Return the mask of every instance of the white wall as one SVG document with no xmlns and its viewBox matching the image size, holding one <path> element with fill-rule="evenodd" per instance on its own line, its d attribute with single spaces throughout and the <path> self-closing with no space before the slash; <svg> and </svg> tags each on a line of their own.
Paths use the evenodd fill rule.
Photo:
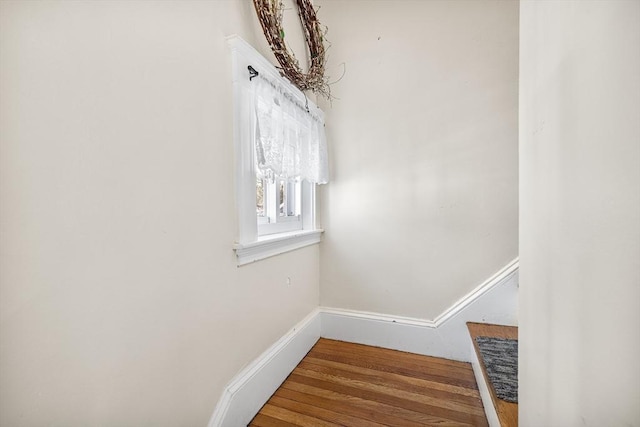
<svg viewBox="0 0 640 427">
<path fill-rule="evenodd" d="M 186 426 L 205 425 L 227 381 L 318 305 L 319 247 L 311 247 L 240 268 L 235 267 L 233 248 L 236 224 L 233 188 L 232 95 L 230 56 L 223 36 L 236 32 L 268 54 L 250 1 L 0 2 L 0 193 L 1 197 L 0 322 L 0 425 L 87 425 Z M 291 288 L 286 287 L 286 277 L 292 277 Z"/>
<path fill-rule="evenodd" d="M 335 81 L 341 76 L 344 64 L 347 74 L 332 88 L 338 99 L 325 107 L 331 162 L 331 184 L 321 190 L 322 223 L 326 231 L 321 249 L 321 305 L 428 319 L 434 318 L 517 256 L 518 203 L 517 126 L 518 30 L 518 2 L 493 1 L 318 1 L 330 42 L 328 72 Z"/>
<path fill-rule="evenodd" d="M 520 425 L 525 426 L 640 426 L 640 167 L 640 1 L 583 1 L 526 1 L 521 4 L 520 163 L 521 178 L 520 193 Z"/>
</svg>

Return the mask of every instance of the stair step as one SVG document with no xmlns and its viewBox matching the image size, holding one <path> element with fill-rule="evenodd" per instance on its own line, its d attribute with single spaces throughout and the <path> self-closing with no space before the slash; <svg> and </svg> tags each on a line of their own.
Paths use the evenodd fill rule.
<svg viewBox="0 0 640 427">
<path fill-rule="evenodd" d="M 514 339 L 518 339 L 518 328 L 513 326 L 508 326 L 468 322 L 467 326 L 470 334 L 475 357 L 472 363 L 485 408 L 488 420 L 491 427 L 514 427 L 518 425 L 518 404 L 506 401 L 497 397 L 494 389 L 490 381 L 475 338 L 481 336 L 488 337 Z M 484 387 L 485 393 L 482 392 Z"/>
</svg>

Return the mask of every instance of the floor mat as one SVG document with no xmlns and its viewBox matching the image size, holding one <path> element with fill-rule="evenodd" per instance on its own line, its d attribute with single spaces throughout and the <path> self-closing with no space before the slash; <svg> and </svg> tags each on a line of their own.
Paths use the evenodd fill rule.
<svg viewBox="0 0 640 427">
<path fill-rule="evenodd" d="M 511 339 L 488 337 L 476 337 L 477 343 L 490 381 L 496 393 L 497 397 L 506 401 L 518 403 L 518 341 Z"/>
</svg>

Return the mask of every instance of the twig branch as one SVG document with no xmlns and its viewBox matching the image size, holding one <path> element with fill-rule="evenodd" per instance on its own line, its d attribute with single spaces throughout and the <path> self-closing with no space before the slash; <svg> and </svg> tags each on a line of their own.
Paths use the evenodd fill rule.
<svg viewBox="0 0 640 427">
<path fill-rule="evenodd" d="M 287 47 L 284 40 L 285 34 L 282 25 L 282 19 L 284 7 L 280 0 L 253 0 L 254 6 L 266 38 L 279 64 L 282 71 L 290 81 L 303 91 L 309 90 L 326 98 L 331 99 L 330 87 L 327 79 L 324 75 L 325 71 L 325 55 L 324 36 L 327 28 L 323 30 L 310 0 L 296 0 L 299 16 L 303 27 L 303 31 L 309 52 L 310 67 L 307 73 L 303 72 L 296 57 Z"/>
</svg>

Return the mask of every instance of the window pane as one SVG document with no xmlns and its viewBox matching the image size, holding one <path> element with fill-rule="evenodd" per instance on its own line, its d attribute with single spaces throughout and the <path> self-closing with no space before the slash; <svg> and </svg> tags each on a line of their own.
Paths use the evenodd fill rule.
<svg viewBox="0 0 640 427">
<path fill-rule="evenodd" d="M 265 216 L 264 192 L 264 184 L 262 179 L 257 178 L 256 185 L 256 207 L 258 216 Z"/>
<path fill-rule="evenodd" d="M 286 192 L 285 187 L 286 189 L 285 182 L 283 181 L 279 181 L 278 184 L 278 197 L 279 215 L 282 216 L 286 216 Z"/>
<path fill-rule="evenodd" d="M 299 182 L 288 182 L 287 185 L 287 198 L 286 202 L 287 208 L 287 216 L 294 216 L 298 215 L 298 210 L 296 204 L 299 197 L 296 190 L 299 185 Z"/>
</svg>

